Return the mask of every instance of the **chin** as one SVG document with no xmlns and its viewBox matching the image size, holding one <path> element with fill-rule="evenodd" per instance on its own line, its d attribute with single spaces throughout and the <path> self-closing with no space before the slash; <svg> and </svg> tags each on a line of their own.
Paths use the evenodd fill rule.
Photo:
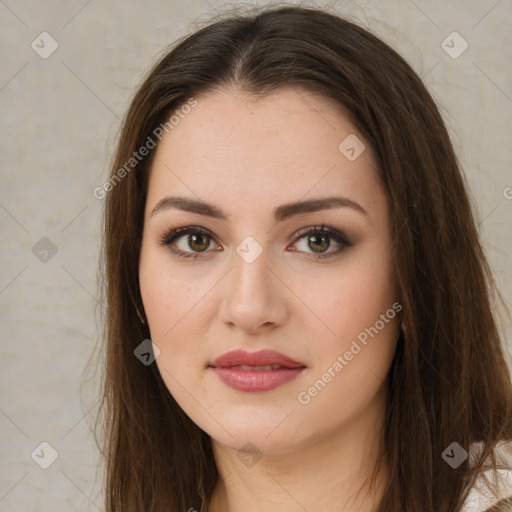
<svg viewBox="0 0 512 512">
<path fill-rule="evenodd" d="M 233 437 L 231 437 L 224 432 L 214 432 L 211 436 L 212 440 L 231 449 L 243 452 L 270 455 L 278 455 L 286 453 L 295 448 L 297 444 L 289 435 L 282 438 L 278 436 L 274 438 L 265 433 L 259 432 L 252 429 L 247 429 L 236 432 L 231 432 Z"/>
<path fill-rule="evenodd" d="M 244 448 L 249 451 L 253 450 L 270 454 L 284 453 L 296 446 L 299 441 L 296 425 L 286 424 L 288 420 L 283 421 L 284 415 L 282 415 L 277 422 L 274 415 L 265 416 L 261 414 L 254 419 L 246 415 L 241 422 L 241 414 L 235 414 L 234 418 L 227 415 L 216 418 L 222 426 L 211 422 L 200 427 L 209 434 L 213 440 L 232 449 L 239 450 Z"/>
</svg>

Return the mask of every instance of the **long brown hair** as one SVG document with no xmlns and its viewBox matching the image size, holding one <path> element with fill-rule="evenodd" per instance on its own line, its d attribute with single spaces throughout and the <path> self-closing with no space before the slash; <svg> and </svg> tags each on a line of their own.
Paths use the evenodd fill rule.
<svg viewBox="0 0 512 512">
<path fill-rule="evenodd" d="M 106 191 L 102 259 L 99 269 L 100 292 L 105 309 L 102 316 L 104 365 L 102 399 L 95 432 L 105 460 L 105 503 L 107 512 L 177 512 L 206 509 L 218 478 L 210 437 L 183 412 L 164 384 L 156 364 L 144 365 L 133 355 L 137 345 L 150 337 L 139 288 L 138 267 L 149 172 L 154 150 L 143 158 L 133 156 L 173 114 L 193 98 L 221 86 L 232 86 L 261 97 L 285 86 L 297 86 L 334 100 L 350 110 L 357 128 L 374 151 L 380 176 L 391 207 L 394 257 L 403 313 L 403 327 L 388 378 L 388 399 L 385 429 L 386 455 L 391 469 L 390 480 L 377 511 L 382 512 L 417 511 L 458 512 L 470 486 L 485 461 L 497 465 L 495 450 L 498 442 L 512 440 L 512 385 L 500 338 L 495 307 L 499 298 L 479 238 L 463 174 L 436 104 L 418 76 L 398 53 L 365 29 L 324 10 L 291 6 L 224 14 L 222 18 L 178 41 L 152 68 L 137 91 L 124 119 L 109 180 L 102 190 Z M 454 470 L 441 455 L 454 441 L 467 451 L 477 442 L 481 449 L 475 459 L 468 458 Z"/>
</svg>

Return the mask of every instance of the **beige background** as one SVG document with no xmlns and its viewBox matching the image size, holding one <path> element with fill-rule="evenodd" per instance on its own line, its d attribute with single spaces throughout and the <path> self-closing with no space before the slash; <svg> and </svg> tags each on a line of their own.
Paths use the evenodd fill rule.
<svg viewBox="0 0 512 512">
<path fill-rule="evenodd" d="M 3 61 L 0 71 L 0 121 L 2 129 L 0 208 L 0 295 L 2 335 L 0 369 L 0 511 L 102 511 L 101 492 L 95 473 L 97 454 L 89 430 L 89 397 L 80 402 L 80 375 L 98 337 L 94 313 L 102 201 L 93 197 L 93 190 L 104 183 L 120 121 L 142 76 L 166 45 L 204 23 L 225 4 L 213 0 L 93 1 L 1 1 L 0 6 L 0 37 Z M 509 304 L 512 298 L 511 235 L 512 193 L 510 124 L 512 109 L 511 37 L 512 3 L 508 0 L 452 1 L 360 0 L 349 2 L 316 2 L 321 6 L 329 6 L 371 30 L 400 52 L 424 79 L 441 108 L 466 171 L 473 194 L 487 253 L 502 291 Z M 30 455 L 44 440 L 58 452 L 58 457 L 48 469 L 42 469 Z M 456 30 L 470 46 L 457 59 L 450 56 L 440 44 Z M 32 41 L 40 53 L 51 50 L 50 36 L 38 36 L 45 31 L 59 43 L 56 51 L 44 59 L 31 46 Z M 49 447 L 36 449 L 33 457 L 41 463 L 52 461 Z M 457 54 L 465 42 L 452 36 L 447 40 Z M 509 362 L 512 339 L 510 328 L 506 329 Z M 34 253 L 55 246 L 56 254 Z"/>
</svg>

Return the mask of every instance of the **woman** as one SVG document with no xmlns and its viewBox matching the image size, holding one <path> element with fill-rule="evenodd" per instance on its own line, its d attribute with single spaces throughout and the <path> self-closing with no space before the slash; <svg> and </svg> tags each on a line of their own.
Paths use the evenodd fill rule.
<svg viewBox="0 0 512 512">
<path fill-rule="evenodd" d="M 418 76 L 398 54 L 366 30 L 322 10 L 286 7 L 244 16 L 229 16 L 183 39 L 155 65 L 138 90 L 125 117 L 109 182 L 105 185 L 104 274 L 106 363 L 101 421 L 106 462 L 106 511 L 229 511 L 281 510 L 419 511 L 453 512 L 466 509 L 485 468 L 500 473 L 499 447 L 512 439 L 512 387 L 493 311 L 494 285 L 478 236 L 462 173 L 437 107 Z M 490 483 L 491 505 L 508 496 Z"/>
</svg>

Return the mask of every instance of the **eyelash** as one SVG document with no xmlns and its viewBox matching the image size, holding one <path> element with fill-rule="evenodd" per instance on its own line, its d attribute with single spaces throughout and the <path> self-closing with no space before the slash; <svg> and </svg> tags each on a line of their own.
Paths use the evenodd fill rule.
<svg viewBox="0 0 512 512">
<path fill-rule="evenodd" d="M 296 238 L 295 242 L 307 236 L 311 236 L 321 234 L 326 235 L 342 246 L 337 249 L 329 253 L 317 254 L 310 253 L 314 259 L 324 259 L 336 255 L 352 245 L 344 234 L 333 228 L 328 227 L 323 224 L 319 226 L 304 228 L 295 233 Z M 201 252 L 191 253 L 176 249 L 171 248 L 171 244 L 178 238 L 187 234 L 199 234 L 214 240 L 212 233 L 207 229 L 196 226 L 185 226 L 170 230 L 167 234 L 162 234 L 160 240 L 159 245 L 164 246 L 182 258 L 190 258 L 197 259 L 204 252 L 210 252 L 206 250 Z"/>
</svg>

